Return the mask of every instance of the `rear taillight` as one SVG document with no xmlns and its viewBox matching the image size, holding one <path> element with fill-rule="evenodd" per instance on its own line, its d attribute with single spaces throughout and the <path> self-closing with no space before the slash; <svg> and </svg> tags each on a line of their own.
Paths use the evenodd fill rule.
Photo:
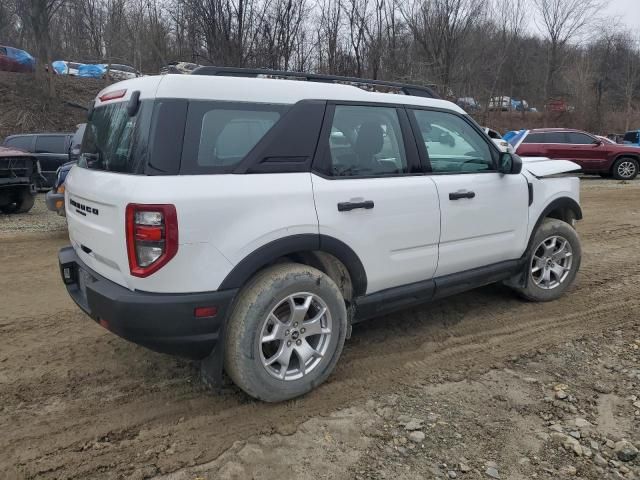
<svg viewBox="0 0 640 480">
<path fill-rule="evenodd" d="M 176 255 L 178 248 L 178 227 L 176 210 L 174 205 L 136 204 L 129 204 L 126 208 L 126 236 L 128 257 L 131 275 L 139 277 L 147 277 L 162 267 Z"/>
</svg>

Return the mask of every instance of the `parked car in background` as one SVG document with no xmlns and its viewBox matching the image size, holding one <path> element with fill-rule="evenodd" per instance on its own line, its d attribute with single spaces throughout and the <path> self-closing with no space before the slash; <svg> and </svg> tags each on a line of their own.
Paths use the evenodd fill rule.
<svg viewBox="0 0 640 480">
<path fill-rule="evenodd" d="M 35 59 L 27 52 L 16 48 L 0 45 L 0 70 L 3 71 L 28 73 L 34 71 L 35 65 Z"/>
<path fill-rule="evenodd" d="M 601 140 L 606 143 L 611 144 L 616 144 L 616 142 L 606 137 L 598 135 L 595 135 L 595 137 Z"/>
<path fill-rule="evenodd" d="M 457 99 L 456 104 L 468 112 L 478 112 L 481 108 L 478 102 L 472 97 L 462 97 Z"/>
<path fill-rule="evenodd" d="M 611 176 L 616 179 L 631 180 L 637 176 L 640 166 L 640 148 L 610 143 L 606 143 L 594 135 L 579 130 L 557 129 L 544 129 L 526 130 L 521 132 L 510 140 L 518 155 L 523 156 L 547 157 L 553 159 L 573 161 L 581 166 L 584 173 L 599 174 L 604 177 Z"/>
<path fill-rule="evenodd" d="M 70 170 L 77 162 L 80 156 L 81 146 L 86 127 L 85 123 L 77 125 L 76 132 L 72 138 L 69 150 L 69 161 L 60 166 L 56 172 L 56 178 L 51 190 L 48 191 L 45 197 L 47 208 L 63 216 L 65 215 L 64 197 L 65 187 L 65 180 L 67 175 Z"/>
<path fill-rule="evenodd" d="M 82 63 L 66 61 L 62 60 L 52 62 L 52 66 L 55 73 L 59 75 L 64 75 L 77 76 L 79 69 L 83 64 Z"/>
<path fill-rule="evenodd" d="M 622 144 L 638 147 L 640 147 L 640 130 L 633 130 L 625 133 L 622 139 Z"/>
<path fill-rule="evenodd" d="M 107 65 L 103 65 L 107 68 L 109 77 L 114 80 L 118 81 L 130 79 L 142 76 L 142 74 L 133 67 L 128 65 L 120 64 L 115 64 Z"/>
<path fill-rule="evenodd" d="M 81 64 L 78 68 L 77 72 L 77 76 L 85 78 L 106 78 L 106 66 L 101 64 Z"/>
<path fill-rule="evenodd" d="M 160 69 L 160 74 L 190 74 L 194 70 L 201 66 L 195 63 L 187 62 L 171 62 L 166 65 Z"/>
<path fill-rule="evenodd" d="M 574 107 L 570 106 L 565 100 L 561 99 L 550 99 L 545 106 L 545 108 L 547 111 L 559 113 L 569 112 L 574 110 Z"/>
<path fill-rule="evenodd" d="M 513 99 L 511 99 L 511 105 L 513 110 L 519 111 L 521 112 L 525 112 L 529 111 L 529 105 L 527 101 L 523 99 L 519 100 Z"/>
<path fill-rule="evenodd" d="M 36 182 L 39 176 L 37 159 L 32 155 L 26 152 L 12 148 L 0 147 L 0 211 L 5 214 L 20 213 L 27 213 L 33 206 L 36 193 Z"/>
<path fill-rule="evenodd" d="M 69 150 L 71 139 L 74 134 L 68 133 L 39 133 L 37 134 L 26 134 L 12 135 L 5 138 L 2 144 L 4 146 L 20 149 L 32 153 L 39 161 L 42 177 L 38 183 L 38 189 L 50 189 L 55 183 L 57 169 L 63 164 L 69 161 Z"/>
<path fill-rule="evenodd" d="M 489 102 L 489 111 L 508 111 L 512 109 L 511 96 L 497 96 L 491 98 Z"/>
<path fill-rule="evenodd" d="M 500 151 L 513 153 L 514 152 L 513 148 L 509 142 L 503 139 L 500 133 L 496 130 L 486 127 L 482 127 L 485 132 L 498 148 Z"/>
</svg>

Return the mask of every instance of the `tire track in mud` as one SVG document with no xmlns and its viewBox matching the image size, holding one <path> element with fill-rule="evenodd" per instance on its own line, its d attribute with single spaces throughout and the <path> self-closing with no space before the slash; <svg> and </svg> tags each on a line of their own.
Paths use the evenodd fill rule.
<svg viewBox="0 0 640 480">
<path fill-rule="evenodd" d="M 394 384 L 424 380 L 437 370 L 449 371 L 464 368 L 486 369 L 493 363 L 502 361 L 515 353 L 537 348 L 576 336 L 618 325 L 620 316 L 629 307 L 638 308 L 640 301 L 636 301 L 631 305 L 612 302 L 598 306 L 584 305 L 579 311 L 566 314 L 559 318 L 525 319 L 509 326 L 498 322 L 497 328 L 485 328 L 491 325 L 479 325 L 474 333 L 451 336 L 442 342 L 423 342 L 420 347 L 412 351 L 395 351 L 374 357 L 375 362 L 365 359 L 358 359 L 344 364 L 326 385 L 302 399 L 275 406 L 252 402 L 245 404 L 234 402 L 230 397 L 191 399 L 188 409 L 175 398 L 171 399 L 174 403 L 161 407 L 168 399 L 163 395 L 151 395 L 136 404 L 135 412 L 131 412 L 126 404 L 120 409 L 95 413 L 94 426 L 105 426 L 104 436 L 113 436 L 110 432 L 119 431 L 112 418 L 135 413 L 138 421 L 128 429 L 138 431 L 160 421 L 164 424 L 168 418 L 191 415 L 190 421 L 179 423 L 175 428 L 180 431 L 180 436 L 199 437 L 200 443 L 207 444 L 207 453 L 192 459 L 198 463 L 210 461 L 236 440 L 246 438 L 259 432 L 265 433 L 274 430 L 285 434 L 294 431 L 298 424 L 314 416 L 327 413 L 368 397 L 372 385 L 377 385 L 376 394 L 392 390 Z M 64 466 L 56 463 L 56 459 L 64 456 L 66 464 L 74 455 L 79 460 L 85 456 L 83 449 L 85 441 L 67 437 L 66 432 L 86 429 L 90 425 L 72 420 L 59 426 L 59 431 L 48 432 L 61 449 L 47 452 L 48 463 L 44 458 L 45 468 L 30 472 L 45 479 L 50 473 L 54 478 Z M 130 439 L 118 446 L 92 454 L 91 462 L 77 472 L 76 478 L 96 474 L 105 461 L 117 453 L 125 454 Z M 162 435 L 152 435 L 139 443 L 140 449 L 150 450 Z M 37 437 L 17 439 L 20 443 L 37 440 Z M 202 412 L 193 415 L 194 409 Z M 140 409 L 149 413 L 141 415 Z M 213 413 L 219 406 L 221 411 Z M 208 430 L 215 425 L 214 432 Z"/>
<path fill-rule="evenodd" d="M 302 398 L 276 405 L 253 402 L 233 387 L 221 396 L 208 392 L 199 384 L 195 365 L 133 346 L 99 329 L 87 318 L 57 299 L 58 291 L 45 292 L 58 307 L 53 315 L 38 304 L 30 316 L 17 311 L 10 315 L 0 314 L 0 334 L 5 340 L 0 355 L 0 478 L 128 478 L 135 470 L 153 464 L 163 473 L 213 460 L 234 443 L 261 433 L 291 434 L 304 421 L 366 400 L 370 396 L 392 392 L 398 385 L 428 382 L 450 373 L 465 375 L 489 369 L 513 357 L 606 329 L 616 329 L 640 321 L 640 272 L 636 261 L 640 247 L 640 218 L 637 207 L 640 189 L 607 188 L 600 191 L 590 185 L 583 196 L 586 219 L 579 225 L 585 255 L 577 283 L 564 298 L 549 304 L 533 304 L 517 300 L 506 288 L 488 287 L 356 326 L 337 368 L 326 384 Z M 46 258 L 62 240 L 43 240 L 46 248 L 38 243 L 20 244 L 20 253 L 36 256 L 38 266 L 50 263 Z M 175 454 L 165 454 L 170 445 Z"/>
</svg>

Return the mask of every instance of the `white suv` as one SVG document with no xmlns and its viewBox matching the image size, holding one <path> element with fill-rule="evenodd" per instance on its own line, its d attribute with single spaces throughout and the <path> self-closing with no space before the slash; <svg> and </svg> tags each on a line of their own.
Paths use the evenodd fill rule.
<svg viewBox="0 0 640 480">
<path fill-rule="evenodd" d="M 525 163 L 515 155 L 501 152 L 479 126 L 455 104 L 435 98 L 429 89 L 409 85 L 282 72 L 248 71 L 202 67 L 191 75 L 169 75 L 139 78 L 112 85 L 100 92 L 90 111 L 80 161 L 67 176 L 65 202 L 71 246 L 59 251 L 62 279 L 75 302 L 98 323 L 124 338 L 159 351 L 202 359 L 202 375 L 208 382 L 219 384 L 223 370 L 248 394 L 267 401 L 279 401 L 301 395 L 323 382 L 334 368 L 354 322 L 494 282 L 505 282 L 529 300 L 546 301 L 560 297 L 574 280 L 580 264 L 581 246 L 573 225 L 581 216 L 578 178 L 557 175 L 580 168 L 572 163 L 530 157 Z"/>
</svg>

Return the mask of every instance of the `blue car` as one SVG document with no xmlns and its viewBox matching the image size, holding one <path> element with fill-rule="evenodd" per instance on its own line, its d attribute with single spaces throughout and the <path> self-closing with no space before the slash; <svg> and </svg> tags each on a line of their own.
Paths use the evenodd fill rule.
<svg viewBox="0 0 640 480">
<path fill-rule="evenodd" d="M 625 133 L 623 139 L 623 144 L 631 146 L 640 147 L 640 130 L 633 130 Z"/>
</svg>

